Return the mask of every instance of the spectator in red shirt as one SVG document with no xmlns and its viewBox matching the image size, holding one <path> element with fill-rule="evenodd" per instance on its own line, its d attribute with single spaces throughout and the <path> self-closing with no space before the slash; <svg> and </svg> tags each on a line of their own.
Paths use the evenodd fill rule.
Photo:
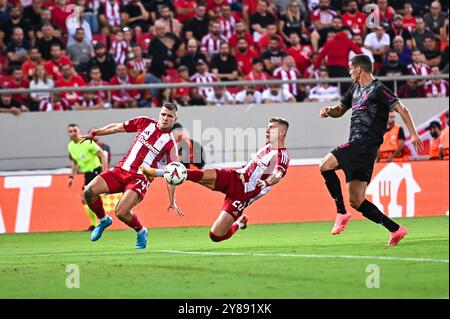
<svg viewBox="0 0 450 319">
<path fill-rule="evenodd" d="M 71 64 L 62 64 L 61 67 L 61 72 L 62 76 L 55 82 L 55 87 L 81 87 L 86 85 L 85 81 L 78 75 L 75 75 Z M 81 93 L 77 91 L 65 91 L 60 93 L 62 99 L 66 100 L 69 104 L 72 109 L 81 94 Z"/>
<path fill-rule="evenodd" d="M 19 67 L 13 69 L 11 80 L 5 83 L 5 87 L 11 89 L 29 88 L 29 81 L 23 77 L 22 69 Z M 12 99 L 24 105 L 28 105 L 28 103 L 29 99 L 28 94 L 12 94 Z"/>
<path fill-rule="evenodd" d="M 140 95 L 139 91 L 135 90 L 120 90 L 112 91 L 112 108 L 136 108 L 138 105 L 138 100 L 140 99 Z M 134 79 L 129 76 L 125 65 L 119 64 L 116 69 L 116 76 L 113 77 L 110 82 L 111 85 L 129 85 L 136 84 Z"/>
<path fill-rule="evenodd" d="M 210 19 L 214 20 L 218 18 L 219 16 L 220 10 L 223 5 L 227 5 L 228 4 L 228 0 L 207 0 L 206 3 L 206 8 Z"/>
<path fill-rule="evenodd" d="M 348 69 L 349 57 L 349 53 L 353 51 L 358 54 L 363 54 L 362 50 L 355 44 L 352 40 L 348 39 L 348 36 L 346 32 L 340 32 L 334 37 L 327 42 L 320 52 L 314 64 L 314 69 L 319 69 L 323 59 L 326 57 L 327 59 L 326 65 L 329 73 L 330 78 L 337 77 L 349 77 Z M 343 87 L 347 87 L 345 84 Z M 341 86 L 341 92 L 343 90 Z"/>
<path fill-rule="evenodd" d="M 87 86 L 105 86 L 110 84 L 108 82 L 103 80 L 101 70 L 98 66 L 94 65 L 95 66 L 92 66 L 89 73 L 90 81 Z M 111 91 L 101 90 L 95 92 L 95 95 L 99 96 L 104 102 L 105 104 L 105 108 L 107 108 L 111 107 Z"/>
<path fill-rule="evenodd" d="M 266 81 L 270 79 L 270 76 L 266 73 L 264 71 L 263 61 L 259 58 L 256 58 L 252 60 L 253 68 L 251 72 L 246 75 L 245 80 L 252 81 Z M 262 92 L 263 91 L 268 87 L 264 85 L 257 85 L 259 86 L 255 86 L 255 90 Z"/>
<path fill-rule="evenodd" d="M 174 3 L 176 15 L 175 16 L 180 22 L 184 24 L 187 21 L 195 16 L 196 2 L 195 0 L 175 0 Z"/>
<path fill-rule="evenodd" d="M 313 50 L 311 45 L 300 45 L 300 36 L 294 32 L 289 35 L 291 46 L 286 52 L 293 57 L 295 61 L 297 67 L 302 74 L 304 74 L 306 70 L 311 64 L 311 57 Z"/>
<path fill-rule="evenodd" d="M 243 37 L 238 39 L 237 45 L 237 49 L 235 55 L 236 60 L 238 64 L 238 68 L 240 75 L 244 76 L 251 72 L 253 68 L 253 64 L 252 63 L 253 59 L 258 57 L 258 53 L 250 48 L 249 47 L 247 40 Z"/>
<path fill-rule="evenodd" d="M 182 106 L 186 106 L 190 105 L 191 89 L 192 88 L 186 87 L 180 87 L 173 90 L 173 94 L 174 98 L 178 104 Z M 176 83 L 189 83 L 190 79 L 189 72 L 187 67 L 183 65 L 181 65 L 177 70 L 177 78 Z"/>
<path fill-rule="evenodd" d="M 58 28 L 64 32 L 64 33 L 67 32 L 67 27 L 66 22 L 69 15 L 73 14 L 73 10 L 70 10 L 68 6 L 69 0 L 55 0 L 55 5 L 52 10 L 52 18 L 51 22 L 55 24 Z"/>
<path fill-rule="evenodd" d="M 41 55 L 39 51 L 36 47 L 32 47 L 29 52 L 29 60 L 22 64 L 22 72 L 25 77 L 26 78 L 30 80 L 33 77 L 36 66 L 42 64 L 42 60 Z"/>
<path fill-rule="evenodd" d="M 113 34 L 121 29 L 121 27 L 126 18 L 125 8 L 119 0 L 108 0 L 101 2 L 98 11 L 98 19 L 101 26 L 101 33 L 109 35 L 109 34 Z"/>
<path fill-rule="evenodd" d="M 235 47 L 236 49 L 238 39 L 244 37 L 247 41 L 248 45 L 253 49 L 255 49 L 254 47 L 254 43 L 253 38 L 247 31 L 247 27 L 244 21 L 240 20 L 236 22 L 236 27 L 235 32 L 231 37 L 229 40 L 229 44 L 231 49 L 232 49 L 232 52 L 235 52 Z"/>
<path fill-rule="evenodd" d="M 342 16 L 343 24 L 351 28 L 354 34 L 360 34 L 364 36 L 366 32 L 366 15 L 358 10 L 358 4 L 356 0 L 352 0 L 348 2 L 346 12 Z"/>
<path fill-rule="evenodd" d="M 65 64 L 69 64 L 72 68 L 73 64 L 72 62 L 67 56 L 63 56 L 61 48 L 59 44 L 53 44 L 51 47 L 51 54 L 52 58 L 46 64 L 46 70 L 48 75 L 56 82 L 61 76 L 62 75 L 61 70 L 61 66 Z"/>
<path fill-rule="evenodd" d="M 267 26 L 265 34 L 261 36 L 258 42 L 258 46 L 260 53 L 264 52 L 267 48 L 269 44 L 271 38 L 274 37 L 278 39 L 280 45 L 280 49 L 284 51 L 287 49 L 285 44 L 284 41 L 283 37 L 277 34 L 277 28 L 276 24 L 269 24 Z"/>
<path fill-rule="evenodd" d="M 411 34 L 415 29 L 415 23 L 416 19 L 413 15 L 413 8 L 411 3 L 407 2 L 404 5 L 404 9 L 403 24 L 404 28 L 408 29 Z"/>
</svg>

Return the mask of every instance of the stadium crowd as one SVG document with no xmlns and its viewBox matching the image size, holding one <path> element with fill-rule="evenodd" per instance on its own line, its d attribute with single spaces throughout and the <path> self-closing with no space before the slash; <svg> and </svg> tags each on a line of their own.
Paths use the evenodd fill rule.
<svg viewBox="0 0 450 319">
<path fill-rule="evenodd" d="M 355 54 L 367 54 L 373 59 L 375 75 L 422 75 L 448 73 L 449 37 L 448 3 L 425 0 L 403 1 L 369 0 L 208 0 L 204 1 L 182 0 L 0 0 L 0 84 L 2 88 L 47 88 L 162 83 L 182 83 L 195 82 L 205 84 L 196 88 L 103 91 L 82 93 L 76 91 L 55 93 L 43 92 L 27 94 L 1 94 L 0 111 L 18 114 L 23 111 L 38 111 L 149 107 L 159 106 L 168 101 L 176 103 L 181 106 L 288 102 L 303 101 L 330 101 L 339 99 L 341 93 L 337 86 L 332 84 L 304 85 L 291 84 L 241 87 L 207 86 L 210 82 L 239 80 L 304 79 L 348 77 L 348 60 Z M 400 98 L 421 97 L 444 97 L 449 95 L 448 81 L 442 80 L 409 80 L 404 83 L 399 82 L 398 93 Z M 373 28 L 367 28 L 367 20 L 378 22 Z M 368 10 L 376 3 L 375 11 Z"/>
</svg>

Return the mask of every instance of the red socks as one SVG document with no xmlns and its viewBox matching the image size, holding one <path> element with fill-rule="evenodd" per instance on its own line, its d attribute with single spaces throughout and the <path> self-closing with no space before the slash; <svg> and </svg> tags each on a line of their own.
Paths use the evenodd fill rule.
<svg viewBox="0 0 450 319">
<path fill-rule="evenodd" d="M 143 227 L 139 220 L 138 219 L 137 215 L 133 214 L 132 217 L 131 221 L 127 222 L 123 221 L 130 227 L 133 228 L 136 232 L 140 231 Z"/>
<path fill-rule="evenodd" d="M 103 203 L 101 197 L 99 197 L 95 202 L 88 204 L 89 208 L 94 212 L 99 219 L 103 218 L 106 215 L 103 207 Z"/>
<path fill-rule="evenodd" d="M 200 170 L 194 170 L 188 169 L 187 172 L 187 180 L 189 180 L 193 182 L 198 182 L 203 178 L 204 172 Z"/>
<path fill-rule="evenodd" d="M 219 236 L 215 235 L 211 230 L 209 234 L 212 241 L 216 242 L 220 242 L 221 241 L 226 240 L 233 236 L 234 233 L 239 229 L 239 225 L 235 222 L 236 223 L 233 223 L 230 229 L 226 234 L 222 236 Z"/>
</svg>

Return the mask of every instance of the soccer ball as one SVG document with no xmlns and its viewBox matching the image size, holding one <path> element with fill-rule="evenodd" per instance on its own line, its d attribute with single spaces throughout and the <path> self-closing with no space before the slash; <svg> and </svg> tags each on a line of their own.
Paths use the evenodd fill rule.
<svg viewBox="0 0 450 319">
<path fill-rule="evenodd" d="M 174 185 L 174 186 L 182 184 L 186 179 L 187 177 L 187 171 L 186 167 L 182 164 L 178 162 L 173 162 L 168 164 L 165 168 L 163 172 L 164 178 L 169 185 Z"/>
</svg>

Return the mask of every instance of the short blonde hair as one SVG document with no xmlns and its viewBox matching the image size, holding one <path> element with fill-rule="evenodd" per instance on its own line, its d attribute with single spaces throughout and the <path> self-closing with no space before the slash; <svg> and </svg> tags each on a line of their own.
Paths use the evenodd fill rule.
<svg viewBox="0 0 450 319">
<path fill-rule="evenodd" d="M 269 123 L 273 123 L 273 122 L 281 124 L 287 127 L 286 128 L 287 130 L 289 127 L 289 122 L 285 119 L 281 117 L 273 117 L 269 119 Z"/>
</svg>

